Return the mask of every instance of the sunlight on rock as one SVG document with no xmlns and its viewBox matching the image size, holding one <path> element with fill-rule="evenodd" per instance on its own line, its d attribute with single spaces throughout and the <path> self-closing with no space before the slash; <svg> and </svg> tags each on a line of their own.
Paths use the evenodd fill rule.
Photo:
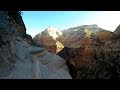
<svg viewBox="0 0 120 90">
<path fill-rule="evenodd" d="M 92 31 L 86 28 L 85 28 L 84 32 L 86 33 L 86 37 L 90 38 L 92 34 Z"/>
<path fill-rule="evenodd" d="M 58 40 L 56 43 L 57 50 L 56 48 L 56 53 L 60 52 L 64 47 Z"/>
</svg>

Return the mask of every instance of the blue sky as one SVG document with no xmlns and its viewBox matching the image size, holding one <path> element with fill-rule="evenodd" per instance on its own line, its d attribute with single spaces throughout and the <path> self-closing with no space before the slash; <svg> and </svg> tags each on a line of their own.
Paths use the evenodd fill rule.
<svg viewBox="0 0 120 90">
<path fill-rule="evenodd" d="M 52 26 L 54 28 L 56 28 L 60 30 L 69 29 L 67 28 L 83 25 L 98 24 L 99 27 L 109 30 L 114 31 L 116 27 L 120 24 L 120 11 L 21 11 L 23 12 L 22 17 L 27 29 L 27 33 L 33 36 L 33 37 L 40 32 L 46 29 L 47 27 Z"/>
</svg>

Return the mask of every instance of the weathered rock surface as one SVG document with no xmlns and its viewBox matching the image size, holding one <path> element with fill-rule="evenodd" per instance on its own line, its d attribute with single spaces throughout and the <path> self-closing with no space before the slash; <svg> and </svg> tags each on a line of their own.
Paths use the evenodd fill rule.
<svg viewBox="0 0 120 90">
<path fill-rule="evenodd" d="M 51 52 L 56 53 L 57 53 L 63 49 L 65 47 L 61 44 L 63 43 L 61 43 L 57 40 L 57 36 L 58 38 L 61 34 L 62 36 L 62 32 L 61 32 L 54 28 L 50 27 L 48 27 L 48 28 L 44 30 L 44 31 L 39 34 L 38 34 L 33 38 L 34 42 L 35 45 L 40 46 L 41 46 L 41 45 L 45 47 L 45 49 Z"/>
<path fill-rule="evenodd" d="M 113 39 L 119 39 L 120 37 L 120 24 L 115 30 L 113 33 L 114 33 Z"/>
<path fill-rule="evenodd" d="M 120 25 L 119 25 L 114 32 L 114 34 L 119 35 L 120 35 Z"/>
<path fill-rule="evenodd" d="M 6 69 L 6 72 L 2 72 L 3 76 L 1 77 L 0 78 L 15 79 L 71 79 L 71 75 L 70 77 L 67 66 L 65 60 L 58 56 L 54 54 L 47 52 L 43 54 L 43 53 L 40 52 L 45 52 L 40 50 L 43 50 L 39 48 L 35 54 L 35 52 L 38 47 L 34 48 L 36 47 L 31 47 L 28 43 L 23 41 L 24 42 L 20 42 L 16 41 L 15 43 L 16 47 L 15 45 L 16 51 L 16 58 L 13 59 L 16 59 L 11 70 L 8 70 L 9 74 L 4 74 L 8 71 Z M 36 54 L 39 54 L 39 56 L 34 55 Z M 34 54 L 30 54 L 31 52 L 33 53 L 34 51 Z M 29 50 L 30 48 L 30 52 Z"/>
<path fill-rule="evenodd" d="M 24 34 L 26 33 L 24 23 L 23 25 L 22 18 L 20 17 L 20 13 L 18 12 L 4 11 L 0 11 L 0 50 L 0 79 L 71 79 L 66 63 L 64 59 L 52 53 L 47 52 L 44 48 L 32 46 L 30 43 L 25 40 Z M 19 24 L 21 25 L 20 28 L 18 28 Z M 5 18 L 8 17 L 8 19 Z M 17 17 L 18 17 L 20 18 L 18 19 Z M 19 15 L 17 16 L 15 15 Z M 2 21 L 3 19 L 3 23 Z M 11 18 L 13 19 L 10 19 Z"/>
<path fill-rule="evenodd" d="M 41 47 L 39 47 L 34 46 L 30 48 L 29 52 L 32 54 L 38 53 L 43 51 L 45 49 Z"/>
</svg>

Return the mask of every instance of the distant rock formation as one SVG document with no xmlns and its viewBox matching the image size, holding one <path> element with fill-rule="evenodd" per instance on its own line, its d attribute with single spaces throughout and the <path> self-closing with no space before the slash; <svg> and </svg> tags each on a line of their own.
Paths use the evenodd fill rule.
<svg viewBox="0 0 120 90">
<path fill-rule="evenodd" d="M 112 37 L 112 33 L 103 29 L 98 27 L 99 26 L 92 24 L 94 25 L 84 25 L 72 28 L 67 29 L 62 31 L 62 35 L 59 37 L 59 41 L 63 44 L 66 46 L 64 47 L 76 46 L 81 44 L 85 42 L 84 41 L 88 40 L 87 41 L 86 45 L 88 43 L 90 43 L 88 42 L 92 39 L 93 41 L 93 38 L 96 39 L 95 42 L 97 39 L 101 39 L 99 40 L 103 42 L 105 41 L 102 39 L 108 39 L 108 40 Z M 105 37 L 106 37 L 108 38 L 103 38 Z M 103 34 L 105 35 L 102 35 Z"/>
<path fill-rule="evenodd" d="M 0 79 L 72 79 L 68 71 L 68 68 L 64 59 L 59 56 L 52 53 L 47 52 L 44 48 L 40 47 L 33 46 L 32 41 L 32 39 L 30 35 L 26 34 L 26 29 L 19 11 L 0 11 Z"/>
<path fill-rule="evenodd" d="M 44 30 L 44 31 L 39 34 L 36 35 L 33 39 L 35 45 L 40 46 L 41 46 L 41 45 L 45 47 L 47 51 L 48 50 L 50 52 L 57 53 L 63 49 L 65 47 L 61 44 L 63 43 L 61 43 L 56 39 L 63 34 L 61 33 L 63 32 L 61 32 L 54 28 L 50 27 L 48 27 L 48 28 Z"/>
<path fill-rule="evenodd" d="M 65 47 L 61 49 L 60 50 L 57 54 L 58 55 L 65 59 L 69 69 L 69 73 L 71 74 L 72 78 L 77 79 L 110 79 L 119 78 L 119 73 L 118 75 L 119 70 L 117 69 L 119 66 L 117 63 L 115 67 L 116 60 L 114 63 L 115 58 L 116 59 L 118 63 L 119 58 L 117 60 L 116 57 L 119 57 L 119 39 L 117 40 L 113 40 L 113 37 L 117 35 L 116 34 L 107 30 L 105 30 L 99 27 L 95 24 L 91 25 L 84 25 L 67 29 L 66 30 L 62 30 L 62 34 L 58 36 L 55 34 L 49 34 L 44 34 L 44 31 L 42 32 L 47 39 L 47 41 L 42 45 L 47 45 L 49 46 L 45 47 L 47 50 L 52 51 L 55 53 L 56 48 L 55 47 L 51 48 L 51 47 L 56 39 L 58 41 Z M 36 36 L 34 39 L 35 42 L 40 42 L 39 45 L 44 41 L 41 40 L 44 40 L 41 34 L 37 35 Z M 49 33 L 49 29 L 46 29 L 45 32 Z M 54 29 L 52 29 L 51 32 L 54 30 L 54 33 L 55 33 L 55 30 Z M 117 33 L 119 31 L 118 27 L 117 29 Z M 116 53 L 115 55 L 113 54 Z M 51 35 L 51 39 L 50 37 Z M 52 37 L 53 36 L 55 37 Z M 101 71 L 102 70 L 104 71 Z"/>
<path fill-rule="evenodd" d="M 100 28 L 95 25 L 83 25 L 83 26 L 71 28 L 63 31 L 61 32 L 63 33 L 59 40 L 63 45 L 64 43 L 64 48 L 58 53 L 57 54 L 66 60 L 67 64 L 69 68 L 69 71 L 73 78 L 78 79 L 112 79 L 119 78 L 119 64 L 114 64 L 118 62 L 119 62 L 120 57 L 119 50 L 120 50 L 119 47 L 120 42 L 119 39 L 115 40 L 112 39 L 115 34 L 114 33 Z M 112 67 L 111 65 L 112 63 Z M 117 54 L 114 54 L 115 53 Z"/>
</svg>

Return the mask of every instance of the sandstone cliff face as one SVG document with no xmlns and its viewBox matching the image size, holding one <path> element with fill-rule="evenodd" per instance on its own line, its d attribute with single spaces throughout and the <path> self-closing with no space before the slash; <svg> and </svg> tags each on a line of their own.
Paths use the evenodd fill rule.
<svg viewBox="0 0 120 90">
<path fill-rule="evenodd" d="M 83 79 L 120 79 L 120 61 L 119 63 L 120 59 L 120 50 L 119 43 L 120 45 L 120 41 L 119 39 L 114 41 L 113 40 L 109 41 L 106 43 L 101 45 L 101 44 L 96 45 L 92 46 L 94 47 L 93 54 L 93 59 L 94 59 L 88 67 L 80 68 L 80 71 L 79 69 L 76 75 L 76 78 Z"/>
<path fill-rule="evenodd" d="M 45 47 L 46 49 L 47 50 L 54 53 L 57 53 L 65 47 L 61 44 L 63 43 L 61 43 L 57 40 L 57 36 L 58 37 L 63 34 L 59 31 L 51 27 L 48 27 L 48 28 L 44 30 L 44 31 L 39 34 L 35 36 L 33 40 L 34 40 L 35 45 L 39 45 L 40 46 L 41 45 Z"/>
<path fill-rule="evenodd" d="M 110 77 L 105 76 L 110 70 L 106 71 L 103 70 L 103 72 L 99 71 L 100 70 L 101 70 L 102 65 L 98 63 L 100 61 L 94 57 L 97 57 L 102 60 L 106 59 L 109 55 L 109 53 L 112 56 L 113 54 L 112 52 L 106 52 L 111 50 L 110 48 L 111 47 L 106 44 L 111 41 L 114 34 L 113 33 L 102 29 L 96 26 L 92 25 L 93 26 L 85 26 L 81 28 L 79 27 L 70 29 L 66 31 L 64 31 L 63 36 L 64 34 L 63 40 L 61 36 L 60 38 L 61 42 L 65 44 L 65 48 L 61 50 L 58 54 L 59 55 L 65 59 L 69 67 L 70 73 L 71 74 L 73 78 L 86 79 L 100 78 L 104 79 L 106 78 L 110 78 L 113 76 L 109 73 Z M 95 70 L 94 72 L 99 73 L 97 74 L 93 74 L 93 71 L 91 71 L 89 71 L 93 69 Z M 103 75 L 104 76 L 99 75 L 101 73 L 107 73 Z M 110 45 L 114 45 L 112 42 Z M 105 55 L 105 57 L 103 56 L 101 55 Z M 110 69 L 111 67 L 110 65 L 110 67 L 108 66 Z M 98 64 L 99 66 L 99 67 L 97 66 Z M 108 54 L 105 54 L 106 53 Z M 98 69 L 98 72 L 97 70 Z"/>
<path fill-rule="evenodd" d="M 44 48 L 33 46 L 31 45 L 30 36 L 26 34 L 26 30 L 19 12 L 4 11 L 0 11 L 0 78 L 3 79 L 71 79 L 71 77 L 69 74 L 68 69 L 66 63 L 64 59 L 52 53 L 47 52 Z M 25 34 L 26 36 L 26 37 L 24 36 Z"/>
<path fill-rule="evenodd" d="M 20 14 L 22 13 L 19 11 L 10 11 L 12 12 L 8 11 L 7 14 L 7 20 L 9 23 L 9 28 L 11 29 L 9 33 L 11 33 L 12 36 L 13 34 L 17 36 L 20 36 L 21 37 L 31 45 L 33 44 L 33 41 L 31 35 L 26 34 L 26 28 L 24 23 L 22 19 L 22 16 Z"/>
<path fill-rule="evenodd" d="M 81 54 L 82 54 L 81 60 L 84 55 L 86 57 L 82 59 L 87 60 L 87 55 L 89 57 L 92 53 L 93 49 L 92 45 L 96 45 L 98 43 L 104 43 L 110 40 L 112 36 L 112 33 L 104 30 L 100 28 L 95 25 L 89 25 L 91 26 L 87 25 L 86 25 L 79 27 L 75 28 L 71 28 L 65 31 L 64 29 L 63 33 L 63 37 L 60 37 L 60 40 L 63 40 L 59 42 L 61 42 L 66 46 L 64 47 L 72 48 L 70 49 L 74 48 L 78 49 L 80 48 L 84 48 L 83 51 L 78 51 L 76 52 L 81 52 Z M 81 56 L 81 55 L 75 55 L 77 56 Z M 88 58 L 88 60 L 89 59 L 91 58 Z"/>
<path fill-rule="evenodd" d="M 26 34 L 26 30 L 25 25 L 20 14 L 22 12 L 17 11 L 13 11 L 9 12 L 9 10 L 7 14 L 8 14 L 8 18 L 9 22 L 13 25 L 10 26 L 15 25 L 16 25 L 17 32 L 16 32 L 18 36 L 24 36 L 22 35 Z M 12 26 L 12 28 L 13 28 L 13 27 Z"/>
<path fill-rule="evenodd" d="M 115 30 L 113 33 L 114 33 L 113 39 L 119 39 L 120 37 L 120 24 Z"/>
<path fill-rule="evenodd" d="M 98 41 L 105 42 L 111 39 L 112 35 L 113 35 L 112 32 L 107 31 L 100 28 L 96 25 L 85 25 L 77 27 L 66 29 L 68 30 L 63 30 L 62 33 L 63 33 L 61 37 L 59 37 L 59 40 L 62 44 L 63 42 L 66 47 L 70 47 L 72 44 L 72 48 L 74 44 L 74 46 L 77 44 L 89 44 L 87 45 L 97 42 L 97 38 L 98 39 L 100 40 Z"/>
<path fill-rule="evenodd" d="M 26 42 L 21 40 L 17 41 L 16 40 L 15 45 L 16 57 L 12 59 L 14 60 L 12 61 L 15 61 L 12 68 L 10 69 L 9 69 L 4 68 L 6 71 L 2 72 L 1 72 L 2 76 L 0 78 L 15 79 L 71 79 L 71 76 L 69 75 L 68 68 L 67 68 L 65 60 L 58 56 L 52 53 L 50 53 L 43 49 L 39 47 L 31 46 Z M 3 67 L 2 66 L 1 70 L 3 69 Z M 10 72 L 7 74 L 5 73 Z M 11 62 L 10 64 L 12 64 Z"/>
</svg>

